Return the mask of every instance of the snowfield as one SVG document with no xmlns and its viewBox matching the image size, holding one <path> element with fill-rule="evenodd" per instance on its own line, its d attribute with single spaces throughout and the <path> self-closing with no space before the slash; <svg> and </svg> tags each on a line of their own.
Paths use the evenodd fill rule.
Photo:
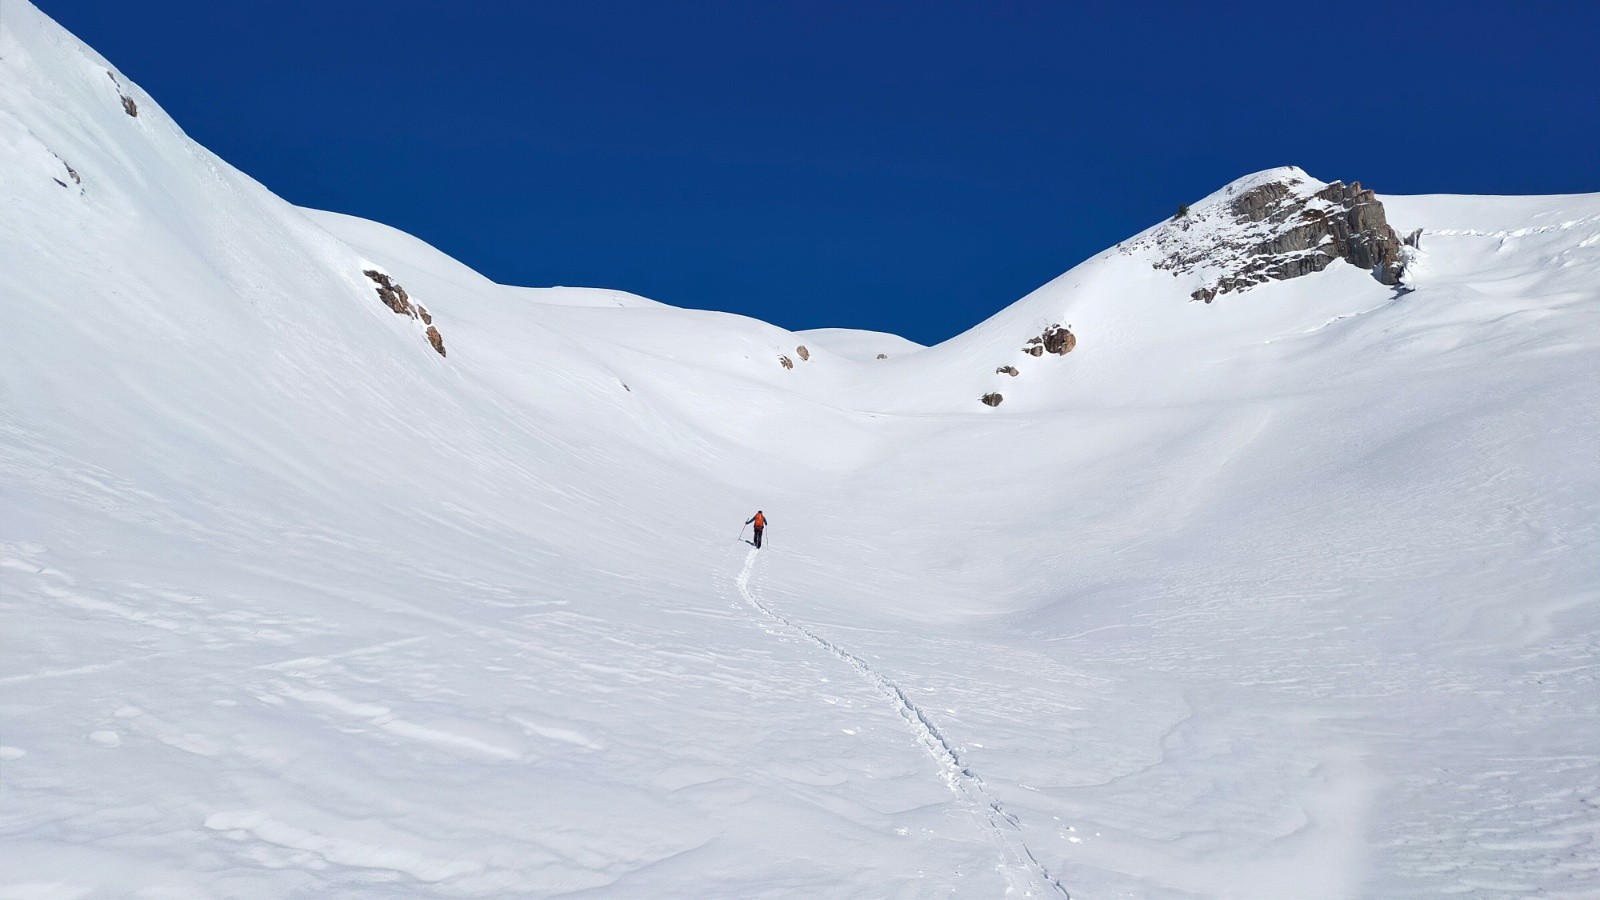
<svg viewBox="0 0 1600 900">
<path fill-rule="evenodd" d="M 293 207 L 187 138 L 154 99 L 24 0 L 5 0 L 0 24 L 0 505 L 0 897 L 1039 897 L 1264 898 L 1600 897 L 1600 197 L 1381 197 L 1397 231 L 1423 230 L 1400 291 L 1349 265 L 1192 303 L 1200 278 L 1154 268 L 1153 229 L 1090 259 L 961 336 L 927 349 L 889 335 L 833 329 L 798 334 L 738 316 L 673 308 L 615 290 L 501 287 L 414 238 L 371 221 Z M 434 352 L 422 317 L 390 311 L 366 270 L 387 275 L 427 311 L 448 355 Z M 1296 169 L 1252 175 L 1193 205 L 1195 222 L 1263 178 L 1322 185 Z M 1068 355 L 1023 353 L 1028 338 L 1068 323 L 1078 343 Z M 759 507 L 771 518 L 767 548 L 754 552 L 738 528 Z"/>
</svg>

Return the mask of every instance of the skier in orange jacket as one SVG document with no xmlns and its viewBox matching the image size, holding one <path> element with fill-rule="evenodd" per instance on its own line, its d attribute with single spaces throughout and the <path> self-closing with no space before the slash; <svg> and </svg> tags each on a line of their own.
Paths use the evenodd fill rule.
<svg viewBox="0 0 1600 900">
<path fill-rule="evenodd" d="M 763 512 L 758 510 L 756 514 L 746 522 L 747 526 L 753 524 L 754 528 L 754 537 L 753 544 L 756 548 L 760 548 L 762 544 L 762 537 L 764 529 L 766 525 L 766 518 Z"/>
</svg>

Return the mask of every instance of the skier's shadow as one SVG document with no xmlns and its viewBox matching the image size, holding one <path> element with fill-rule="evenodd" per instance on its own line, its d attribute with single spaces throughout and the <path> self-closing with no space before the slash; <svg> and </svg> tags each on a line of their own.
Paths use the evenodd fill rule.
<svg viewBox="0 0 1600 900">
<path fill-rule="evenodd" d="M 753 540 L 749 539 L 742 539 L 742 542 L 753 547 L 759 547 Z"/>
</svg>

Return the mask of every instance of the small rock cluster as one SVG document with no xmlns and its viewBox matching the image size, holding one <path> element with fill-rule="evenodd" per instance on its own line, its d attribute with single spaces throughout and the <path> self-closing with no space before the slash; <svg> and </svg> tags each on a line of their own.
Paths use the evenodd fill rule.
<svg viewBox="0 0 1600 900">
<path fill-rule="evenodd" d="M 794 361 L 787 355 L 781 355 L 778 357 L 780 365 L 785 369 L 790 370 L 794 369 L 795 365 Z M 809 361 L 810 357 L 810 352 L 806 346 L 801 345 L 796 348 L 796 354 L 802 362 Z"/>
<path fill-rule="evenodd" d="M 1069 328 L 1056 323 L 1050 326 L 1040 335 L 1030 339 L 1023 351 L 1035 356 L 1040 356 L 1043 351 L 1058 355 L 1066 355 L 1076 347 L 1076 338 Z"/>
<path fill-rule="evenodd" d="M 395 313 L 420 320 L 426 327 L 425 334 L 430 344 L 439 355 L 447 356 L 440 332 L 433 324 L 433 316 L 419 303 L 414 303 L 402 286 L 395 282 L 386 274 L 373 268 L 362 272 L 377 285 L 377 293 L 381 301 Z"/>
<path fill-rule="evenodd" d="M 1075 348 L 1077 340 L 1070 327 L 1056 323 L 1049 326 L 1040 334 L 1029 339 L 1021 349 L 1025 353 L 1036 358 L 1048 353 L 1065 356 Z M 981 398 L 981 402 L 991 407 L 999 406 L 1003 399 L 1000 393 L 988 393 Z M 1004 365 L 996 369 L 994 373 L 1015 377 L 1022 373 L 1013 365 Z"/>
</svg>

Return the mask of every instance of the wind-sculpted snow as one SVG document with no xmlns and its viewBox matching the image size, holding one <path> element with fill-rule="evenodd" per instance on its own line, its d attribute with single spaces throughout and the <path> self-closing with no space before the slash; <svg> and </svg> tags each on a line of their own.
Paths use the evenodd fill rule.
<svg viewBox="0 0 1600 900">
<path fill-rule="evenodd" d="M 1380 197 L 1398 234 L 1420 233 L 1401 292 L 1344 263 L 1200 304 L 1189 298 L 1215 271 L 1161 271 L 1147 232 L 1082 263 L 957 338 L 926 349 L 876 333 L 827 330 L 798 334 L 741 316 L 673 308 L 615 290 L 502 287 L 415 238 L 368 220 L 294 208 L 188 139 L 158 101 L 23 0 L 6 0 L 0 19 L 0 301 L 7 337 L 0 363 L 0 896 L 919 897 L 1073 896 L 1288 898 L 1600 896 L 1600 666 L 1600 197 Z M 447 358 L 375 296 L 371 269 L 422 301 L 449 341 Z M 757 563 L 730 540 L 757 507 L 772 521 Z M 1077 338 L 1067 355 L 1021 350 L 1057 322 Z M 1282 171 L 1247 176 L 1215 196 L 1280 178 Z"/>
</svg>

